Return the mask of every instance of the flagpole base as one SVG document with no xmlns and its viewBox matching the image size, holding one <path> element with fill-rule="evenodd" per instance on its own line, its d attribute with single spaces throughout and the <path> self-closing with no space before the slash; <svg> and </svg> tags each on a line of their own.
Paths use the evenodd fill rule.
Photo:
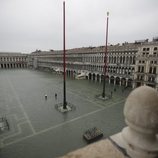
<svg viewBox="0 0 158 158">
<path fill-rule="evenodd" d="M 62 113 L 66 113 L 72 111 L 74 111 L 76 108 L 73 104 L 69 103 L 67 103 L 66 108 L 63 107 L 63 103 L 59 103 L 55 105 L 55 109 L 60 112 Z"/>
</svg>

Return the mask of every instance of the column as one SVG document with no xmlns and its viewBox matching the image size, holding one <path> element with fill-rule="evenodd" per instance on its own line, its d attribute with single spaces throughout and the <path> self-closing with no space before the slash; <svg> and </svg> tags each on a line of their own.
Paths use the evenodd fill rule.
<svg viewBox="0 0 158 158">
<path fill-rule="evenodd" d="M 99 75 L 99 81 L 101 84 L 101 75 Z"/>
<path fill-rule="evenodd" d="M 110 75 L 109 78 L 109 85 L 111 83 L 110 79 Z"/>
<path fill-rule="evenodd" d="M 136 84 L 134 80 L 133 79 L 132 88 L 133 90 L 136 86 Z"/>
<path fill-rule="evenodd" d="M 116 77 L 114 77 L 114 87 L 116 84 Z"/>
<path fill-rule="evenodd" d="M 123 77 L 120 77 L 120 87 L 122 84 L 121 82 L 122 78 Z"/>
<path fill-rule="evenodd" d="M 128 84 L 128 78 L 126 78 L 126 82 L 125 85 L 127 88 Z"/>
</svg>

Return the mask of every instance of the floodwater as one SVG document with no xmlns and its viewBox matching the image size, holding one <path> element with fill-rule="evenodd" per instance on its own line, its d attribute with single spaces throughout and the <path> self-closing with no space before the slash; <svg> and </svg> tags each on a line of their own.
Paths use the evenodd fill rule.
<svg viewBox="0 0 158 158">
<path fill-rule="evenodd" d="M 0 158 L 51 158 L 61 156 L 69 152 L 87 145 L 82 136 L 83 132 L 90 128 L 95 127 L 99 128 L 104 134 L 104 139 L 122 130 L 125 125 L 123 115 L 123 107 L 125 99 L 130 91 L 129 89 L 124 92 L 121 91 L 122 87 L 116 87 L 116 92 L 113 92 L 113 98 L 105 101 L 99 100 L 94 96 L 102 93 L 102 84 L 86 80 L 78 80 L 67 78 L 66 85 L 67 89 L 66 92 L 67 101 L 75 106 L 75 110 L 65 113 L 61 113 L 56 110 L 54 105 L 63 102 L 63 80 L 62 75 L 53 74 L 51 73 L 32 70 L 23 70 L 19 69 L 13 70 L 0 70 L 0 117 L 6 117 L 9 123 L 10 127 L 9 131 L 6 130 L 0 133 Z M 110 94 L 114 87 L 107 84 L 106 87 L 106 93 Z M 57 93 L 57 99 L 55 99 L 55 93 Z M 47 99 L 45 99 L 45 95 L 47 95 Z"/>
</svg>

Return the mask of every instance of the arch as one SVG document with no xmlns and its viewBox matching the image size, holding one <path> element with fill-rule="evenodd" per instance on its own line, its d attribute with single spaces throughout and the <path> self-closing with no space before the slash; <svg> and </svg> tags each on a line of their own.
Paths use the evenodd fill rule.
<svg viewBox="0 0 158 158">
<path fill-rule="evenodd" d="M 122 55 L 120 58 L 120 64 L 122 64 Z"/>
<path fill-rule="evenodd" d="M 116 66 L 112 67 L 113 71 L 113 73 L 116 73 L 116 67 L 114 67 Z"/>
<path fill-rule="evenodd" d="M 89 80 L 93 79 L 92 78 L 92 74 L 90 72 L 89 74 L 88 77 L 89 75 Z"/>
<path fill-rule="evenodd" d="M 132 64 L 132 56 L 130 56 L 130 62 L 128 63 Z"/>
<path fill-rule="evenodd" d="M 95 79 L 95 73 L 93 73 L 93 82 Z"/>
<path fill-rule="evenodd" d="M 137 82 L 136 85 L 136 87 L 140 87 L 141 86 L 141 82 Z"/>
<path fill-rule="evenodd" d="M 67 69 L 66 71 L 66 75 L 69 76 L 69 73 Z"/>
<path fill-rule="evenodd" d="M 127 55 L 126 60 L 126 64 L 129 64 L 129 57 Z"/>
<path fill-rule="evenodd" d="M 118 67 L 118 73 L 121 74 L 121 67 Z"/>
<path fill-rule="evenodd" d="M 116 55 L 114 58 L 114 63 L 116 63 Z"/>
<path fill-rule="evenodd" d="M 125 56 L 123 56 L 123 65 L 125 62 Z"/>
<path fill-rule="evenodd" d="M 98 73 L 97 76 L 96 75 L 97 78 L 98 83 L 100 80 L 100 75 Z"/>
<path fill-rule="evenodd" d="M 125 74 L 129 73 L 128 72 L 128 68 L 126 66 L 125 70 Z"/>
<path fill-rule="evenodd" d="M 108 60 L 110 64 L 111 62 L 111 57 L 109 55 L 109 60 Z"/>
<path fill-rule="evenodd" d="M 113 84 L 114 84 L 114 76 L 111 76 L 110 79 L 110 83 Z"/>
<path fill-rule="evenodd" d="M 68 72 L 69 78 L 71 75 L 71 71 L 69 69 Z"/>
<path fill-rule="evenodd" d="M 101 81 L 102 83 L 104 79 L 104 75 L 102 73 L 101 77 Z"/>
<path fill-rule="evenodd" d="M 150 67 L 149 72 L 150 73 L 152 73 L 152 67 Z M 138 70 L 138 72 L 139 72 L 139 71 Z"/>
<path fill-rule="evenodd" d="M 126 80 L 127 79 L 123 78 L 121 80 L 121 85 L 124 86 L 126 85 Z"/>
<path fill-rule="evenodd" d="M 105 82 L 108 83 L 109 83 L 109 76 L 107 75 L 105 79 Z"/>
<path fill-rule="evenodd" d="M 128 70 L 128 74 L 130 75 L 132 71 L 131 68 L 131 66 Z"/>
<path fill-rule="evenodd" d="M 116 77 L 116 85 L 120 85 L 120 78 L 118 77 Z"/>
<path fill-rule="evenodd" d="M 153 74 L 156 74 L 156 67 L 154 67 L 153 70 Z"/>
<path fill-rule="evenodd" d="M 116 67 L 116 73 L 119 73 L 119 67 Z"/>
<path fill-rule="evenodd" d="M 73 75 L 73 70 L 69 70 L 69 76 L 72 77 Z"/>
<path fill-rule="evenodd" d="M 132 70 L 132 74 L 135 70 L 135 69 L 133 66 Z"/>
<path fill-rule="evenodd" d="M 118 55 L 117 57 L 117 61 L 115 62 L 120 63 L 119 60 L 120 62 L 119 57 Z"/>
<path fill-rule="evenodd" d="M 127 87 L 132 87 L 132 79 L 128 79 L 127 83 Z"/>
<path fill-rule="evenodd" d="M 135 55 L 133 58 L 133 64 L 135 64 Z"/>
</svg>

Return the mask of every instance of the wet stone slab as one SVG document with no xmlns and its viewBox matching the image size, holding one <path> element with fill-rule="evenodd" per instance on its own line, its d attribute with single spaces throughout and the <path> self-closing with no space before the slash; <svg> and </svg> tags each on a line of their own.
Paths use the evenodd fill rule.
<svg viewBox="0 0 158 158">
<path fill-rule="evenodd" d="M 122 111 L 125 99 L 130 90 L 126 90 L 123 94 L 120 86 L 116 87 L 117 91 L 113 93 L 113 98 L 105 101 L 96 99 L 95 96 L 101 93 L 102 89 L 102 84 L 85 80 L 75 80 L 68 77 L 66 82 L 67 90 L 67 101 L 75 106 L 75 110 L 67 113 L 60 113 L 55 108 L 56 104 L 62 103 L 63 99 L 63 93 L 62 76 L 50 73 L 31 70 L 20 70 L 4 70 L 0 71 L 0 114 L 8 118 L 11 128 L 9 132 L 7 133 L 0 134 L 0 145 L 1 143 L 0 157 L 5 158 L 34 158 L 36 157 L 41 158 L 45 157 L 50 158 L 60 156 L 79 148 L 86 146 L 86 143 L 82 137 L 84 131 L 95 126 L 102 130 L 105 137 L 112 135 L 120 131 L 125 125 Z M 110 92 L 114 89 L 113 85 L 106 84 L 106 91 Z M 47 100 L 45 100 L 45 94 L 47 94 Z M 56 92 L 58 97 L 54 97 Z"/>
</svg>

